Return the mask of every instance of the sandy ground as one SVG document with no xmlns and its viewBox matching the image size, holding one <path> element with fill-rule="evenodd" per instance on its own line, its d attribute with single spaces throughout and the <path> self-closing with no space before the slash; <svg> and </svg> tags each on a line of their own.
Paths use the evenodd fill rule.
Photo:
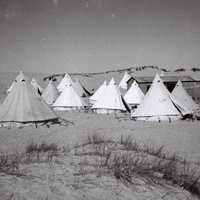
<svg viewBox="0 0 200 200">
<path fill-rule="evenodd" d="M 103 115 L 99 115 L 91 113 L 86 113 L 66 112 L 57 114 L 62 117 L 73 122 L 75 125 L 64 126 L 54 125 L 49 128 L 45 126 L 36 128 L 32 126 L 21 128 L 0 128 L 0 152 L 13 153 L 20 152 L 24 152 L 26 146 L 32 142 L 39 143 L 45 142 L 48 143 L 56 143 L 60 147 L 69 147 L 78 143 L 80 144 L 87 140 L 88 135 L 97 134 L 113 140 L 119 140 L 122 135 L 126 136 L 130 135 L 140 143 L 145 143 L 157 146 L 164 145 L 166 150 L 172 153 L 177 153 L 189 160 L 197 162 L 200 161 L 200 122 L 196 121 L 178 121 L 170 123 L 166 122 L 159 123 L 147 122 L 137 122 L 130 120 L 128 116 L 117 118 L 113 116 Z M 24 164 L 19 167 L 26 173 L 26 177 L 17 177 L 0 173 L 0 200 L 12 199 L 19 200 L 37 200 L 86 199 L 96 200 L 109 199 L 126 199 L 140 200 L 153 199 L 172 199 L 176 200 L 181 199 L 196 199 L 183 189 L 169 184 L 156 185 L 147 183 L 140 177 L 134 177 L 135 184 L 129 186 L 117 181 L 113 176 L 105 176 L 97 177 L 97 174 L 91 174 L 76 177 L 74 174 L 81 171 L 79 163 L 83 161 L 85 162 L 85 158 L 80 158 L 70 153 L 65 155 L 61 155 L 57 158 L 57 162 L 49 164 L 45 162 Z M 0 102 L 5 96 L 5 88 L 11 83 L 7 82 L 14 78 L 12 74 L 12 78 L 2 77 L 0 84 Z"/>
<path fill-rule="evenodd" d="M 8 129 L 6 128 L 0 128 L 0 151 L 11 153 L 16 151 L 20 152 L 24 151 L 25 146 L 33 141 L 40 144 L 42 141 L 53 142 L 59 145 L 60 147 L 74 145 L 72 144 L 80 143 L 87 139 L 88 135 L 97 134 L 117 141 L 122 135 L 130 135 L 139 142 L 143 143 L 152 144 L 157 146 L 164 145 L 166 149 L 172 153 L 179 153 L 180 155 L 185 157 L 189 160 L 200 161 L 200 122 L 196 121 L 178 121 L 170 123 L 166 122 L 159 123 L 145 122 L 138 122 L 128 119 L 128 117 L 124 118 L 115 118 L 114 116 L 91 114 L 93 113 L 81 113 L 67 112 L 58 114 L 66 119 L 74 122 L 74 125 L 64 126 L 60 126 L 56 125 L 49 128 L 45 126 L 36 128 L 33 126 L 29 127 Z"/>
<path fill-rule="evenodd" d="M 46 161 L 44 155 L 40 156 L 40 160 L 35 159 L 35 157 L 30 161 L 20 164 L 20 169 L 22 175 L 18 176 L 0 173 L 0 199 L 5 200 L 65 200 L 65 199 L 72 200 L 109 200 L 107 199 L 116 200 L 144 200 L 148 199 L 169 200 L 197 200 L 198 198 L 182 188 L 175 185 L 162 179 L 157 178 L 156 180 L 144 175 L 138 175 L 136 172 L 131 179 L 131 184 L 123 180 L 116 179 L 113 173 L 109 173 L 105 168 L 99 167 L 98 163 L 104 162 L 106 159 L 97 154 L 94 154 L 98 148 L 91 145 L 81 146 L 59 154 L 50 162 Z M 117 146 L 116 151 L 121 147 Z"/>
</svg>

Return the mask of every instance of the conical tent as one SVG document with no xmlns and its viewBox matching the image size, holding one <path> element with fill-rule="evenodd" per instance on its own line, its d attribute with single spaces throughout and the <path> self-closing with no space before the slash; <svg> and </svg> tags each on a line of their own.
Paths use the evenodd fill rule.
<svg viewBox="0 0 200 200">
<path fill-rule="evenodd" d="M 119 84 L 119 87 L 123 89 L 126 89 L 127 91 L 127 82 L 131 77 L 126 70 L 122 79 Z"/>
<path fill-rule="evenodd" d="M 144 97 L 144 94 L 138 85 L 136 81 L 134 81 L 129 89 L 125 95 L 124 98 L 127 103 L 131 105 L 139 105 Z"/>
<path fill-rule="evenodd" d="M 193 111 L 195 111 L 198 107 L 198 106 L 193 100 L 184 88 L 182 82 L 179 80 L 176 85 L 172 92 L 172 94 L 177 100 L 181 102 L 182 105 L 185 105 L 183 106 L 189 108 Z"/>
<path fill-rule="evenodd" d="M 108 86 L 106 87 L 105 94 L 103 95 L 96 101 L 92 107 L 92 109 L 96 111 L 98 113 L 103 113 L 103 114 L 119 112 L 124 111 L 124 112 L 128 110 L 129 111 L 130 111 L 129 108 L 123 98 L 118 87 L 115 82 L 113 78 L 112 78 Z"/>
<path fill-rule="evenodd" d="M 67 84 L 69 85 L 66 85 L 63 91 L 57 99 L 53 105 L 54 109 L 57 110 L 72 110 L 83 109 L 86 105 L 85 101 L 78 95 L 75 89 L 74 89 L 72 84 Z"/>
<path fill-rule="evenodd" d="M 82 85 L 78 79 L 77 79 L 73 82 L 73 86 L 76 91 L 79 95 L 79 96 L 84 97 L 86 97 L 90 95 L 89 91 Z"/>
<path fill-rule="evenodd" d="M 53 104 L 58 97 L 59 96 L 59 92 L 55 86 L 52 80 L 50 80 L 47 86 L 43 91 L 42 96 L 46 103 L 50 105 Z"/>
<path fill-rule="evenodd" d="M 57 87 L 57 90 L 58 88 L 59 92 L 62 92 L 65 88 L 66 85 L 73 84 L 73 83 L 72 79 L 68 73 L 66 73 L 64 77 L 60 82 Z"/>
<path fill-rule="evenodd" d="M 6 122 L 27 123 L 33 123 L 51 121 L 58 119 L 56 115 L 36 92 L 32 85 L 31 84 L 29 79 L 23 75 L 22 71 L 15 81 L 16 82 L 10 93 L 9 93 L 0 107 L 0 122 Z"/>
<path fill-rule="evenodd" d="M 43 90 L 43 89 L 34 78 L 32 78 L 31 83 L 32 85 L 38 93 L 40 96 L 42 94 Z"/>
<path fill-rule="evenodd" d="M 100 98 L 102 97 L 100 96 L 103 96 L 106 90 L 107 85 L 106 80 L 105 80 L 101 86 L 97 89 L 93 95 L 89 98 L 91 102 L 95 102 L 96 101 Z"/>
<path fill-rule="evenodd" d="M 7 90 L 7 93 L 11 92 L 11 91 L 15 85 L 18 79 L 19 81 L 21 78 L 22 75 L 23 77 L 23 73 L 21 70 L 18 75 L 17 75 L 15 79 Z"/>
<path fill-rule="evenodd" d="M 148 91 L 143 100 L 136 110 L 132 113 L 132 118 L 134 118 L 138 120 L 161 121 L 163 120 L 167 121 L 179 119 L 183 116 L 181 114 L 174 104 L 170 96 L 170 94 L 166 87 L 164 86 L 163 82 L 158 74 L 156 74 L 156 75 L 151 86 Z"/>
</svg>

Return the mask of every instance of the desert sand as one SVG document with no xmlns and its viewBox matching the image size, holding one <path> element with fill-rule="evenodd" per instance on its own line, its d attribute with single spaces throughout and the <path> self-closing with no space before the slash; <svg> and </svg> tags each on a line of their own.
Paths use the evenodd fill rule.
<svg viewBox="0 0 200 200">
<path fill-rule="evenodd" d="M 96 199 L 100 200 L 105 199 L 131 199 L 135 200 L 142 199 L 183 199 L 199 199 L 179 186 L 160 180 L 159 184 L 150 182 L 144 177 L 135 175 L 133 184 L 127 184 L 118 180 L 111 174 L 107 175 L 103 173 L 99 174 L 97 168 L 90 167 L 95 172 L 82 175 L 79 173 L 86 168 L 81 167 L 80 163 L 93 160 L 94 158 L 83 157 L 75 155 L 73 151 L 66 151 L 58 155 L 55 161 L 50 162 L 38 162 L 22 163 L 19 168 L 24 172 L 25 176 L 18 176 L 0 173 L 0 199 L 4 200 L 9 199 L 22 200 L 35 200 L 88 199 Z M 60 149 L 70 149 L 75 145 L 84 143 L 90 135 L 98 135 L 113 141 L 119 141 L 121 136 L 130 136 L 140 144 L 147 144 L 160 147 L 159 146 L 163 145 L 166 152 L 175 153 L 185 158 L 192 163 L 199 163 L 200 159 L 200 121 L 187 121 L 163 122 L 159 123 L 155 122 L 143 122 L 131 120 L 129 115 L 122 114 L 121 116 L 107 115 L 98 115 L 94 113 L 74 112 L 57 112 L 59 116 L 74 123 L 67 126 L 53 125 L 49 127 L 45 126 L 38 126 L 37 128 L 33 125 L 21 128 L 0 128 L 0 152 L 8 154 L 18 153 L 19 154 L 24 152 L 27 145 L 33 143 L 40 144 L 44 142 L 48 144 L 53 143 L 57 144 Z M 3 84 L 1 91 L 1 102 L 5 94 L 5 84 L 2 79 Z"/>
</svg>

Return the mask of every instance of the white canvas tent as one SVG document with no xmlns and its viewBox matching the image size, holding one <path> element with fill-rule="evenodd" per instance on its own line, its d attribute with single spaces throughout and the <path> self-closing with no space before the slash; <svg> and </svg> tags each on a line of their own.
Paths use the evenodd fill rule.
<svg viewBox="0 0 200 200">
<path fill-rule="evenodd" d="M 119 84 L 119 87 L 123 89 L 127 90 L 127 82 L 131 77 L 128 73 L 126 70 L 122 79 Z"/>
<path fill-rule="evenodd" d="M 66 73 L 64 77 L 58 85 L 57 88 L 60 91 L 58 92 L 62 92 L 65 88 L 66 86 L 71 84 L 76 91 L 79 96 L 82 97 L 86 97 L 90 95 L 89 91 L 84 87 L 83 86 L 77 78 L 74 82 L 68 73 Z"/>
<path fill-rule="evenodd" d="M 105 93 L 101 96 L 99 98 L 94 104 L 92 107 L 92 109 L 98 113 L 106 114 L 113 113 L 123 112 L 130 111 L 128 106 L 124 100 L 117 85 L 116 84 L 113 78 L 112 78 L 110 82 L 106 88 Z"/>
<path fill-rule="evenodd" d="M 179 80 L 176 85 L 172 92 L 173 97 L 177 99 L 183 106 L 188 108 L 192 110 L 192 112 L 195 112 L 198 108 L 198 106 L 193 100 L 184 88 L 182 82 Z"/>
<path fill-rule="evenodd" d="M 52 80 L 50 80 L 46 88 L 43 90 L 42 97 L 45 101 L 46 103 L 50 105 L 53 104 L 58 97 L 59 96 L 59 92 L 54 84 Z"/>
<path fill-rule="evenodd" d="M 51 109 L 36 92 L 32 85 L 31 86 L 30 80 L 26 77 L 24 76 L 23 72 L 20 72 L 15 81 L 15 83 L 12 89 L 5 99 L 0 107 L 0 122 L 3 123 L 7 122 L 24 123 L 35 123 L 53 121 L 59 119 L 56 115 Z"/>
<path fill-rule="evenodd" d="M 73 86 L 76 91 L 77 92 L 79 96 L 84 97 L 86 97 L 90 95 L 89 91 L 82 85 L 78 79 L 75 79 L 74 83 L 73 81 Z"/>
<path fill-rule="evenodd" d="M 31 83 L 32 85 L 38 93 L 40 96 L 42 94 L 43 90 L 43 89 L 34 78 L 32 78 Z"/>
<path fill-rule="evenodd" d="M 144 94 L 140 88 L 136 81 L 134 81 L 131 86 L 127 92 L 124 97 L 125 101 L 130 105 L 139 105 L 144 97 Z"/>
<path fill-rule="evenodd" d="M 72 84 L 67 84 L 69 85 L 66 85 L 63 91 L 57 99 L 53 105 L 54 109 L 57 110 L 63 111 L 66 110 L 76 110 L 85 109 L 83 108 L 88 105 L 86 103 L 83 99 L 83 98 L 78 95 L 75 89 L 74 89 Z"/>
<path fill-rule="evenodd" d="M 174 97 L 172 98 L 169 92 L 165 86 L 164 86 L 163 82 L 158 74 L 156 74 L 156 75 L 151 86 L 148 91 L 143 100 L 136 110 L 132 113 L 131 117 L 137 120 L 154 121 L 169 121 L 176 120 L 182 118 L 182 116 L 181 111 L 177 109 L 177 107 L 182 108 L 178 101 L 174 102 L 175 98 Z M 180 110 L 185 110 L 183 109 L 182 109 Z"/>
<path fill-rule="evenodd" d="M 61 92 L 64 90 L 66 85 L 74 84 L 73 83 L 73 82 L 69 74 L 67 72 L 64 77 L 60 82 L 57 87 L 58 91 Z"/>
<path fill-rule="evenodd" d="M 19 80 L 23 73 L 21 70 L 14 80 L 10 86 L 7 90 L 7 93 L 11 92 L 12 89 L 15 85 L 17 81 L 18 80 Z"/>
<path fill-rule="evenodd" d="M 89 99 L 91 103 L 93 103 L 97 101 L 97 100 L 101 98 L 101 96 L 103 96 L 106 90 L 107 85 L 106 80 L 105 80 L 101 86 L 100 84 L 100 86 L 95 92 Z"/>
</svg>

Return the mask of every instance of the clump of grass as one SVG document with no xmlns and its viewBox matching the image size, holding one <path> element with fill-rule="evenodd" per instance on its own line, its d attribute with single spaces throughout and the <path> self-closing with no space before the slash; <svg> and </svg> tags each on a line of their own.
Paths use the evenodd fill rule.
<svg viewBox="0 0 200 200">
<path fill-rule="evenodd" d="M 97 134 L 92 134 L 94 135 L 88 135 L 87 140 L 88 144 L 92 144 L 97 145 L 103 143 L 107 142 L 106 141 L 105 138 Z"/>
<path fill-rule="evenodd" d="M 133 139 L 130 135 L 126 137 L 125 137 L 122 135 L 121 134 L 120 140 L 120 144 L 124 146 L 126 150 L 132 151 L 136 151 L 136 152 L 140 151 L 140 147 L 141 148 L 137 141 L 133 140 Z"/>
<path fill-rule="evenodd" d="M 149 144 L 148 145 L 144 144 L 142 148 L 142 151 L 150 155 L 151 155 L 161 158 L 165 159 L 167 157 L 165 152 L 164 150 L 164 146 L 162 145 L 157 147 Z"/>
<path fill-rule="evenodd" d="M 155 156 L 162 159 L 171 160 L 175 160 L 173 161 L 179 160 L 181 162 L 183 159 L 177 154 L 169 154 L 165 149 L 164 145 L 157 146 L 150 144 L 141 144 L 136 140 L 133 139 L 131 135 L 125 136 L 121 135 L 121 137 L 119 143 L 121 145 L 125 148 L 123 149 L 129 151 L 141 152 L 145 153 L 149 155 Z"/>
<path fill-rule="evenodd" d="M 38 162 L 41 161 L 41 157 L 45 155 L 46 155 L 45 160 L 52 161 L 53 157 L 57 155 L 59 150 L 58 145 L 54 143 L 48 144 L 43 141 L 41 144 L 37 144 L 33 142 L 26 146 L 25 151 L 28 157 L 28 161 L 32 161 L 34 160 Z"/>
<path fill-rule="evenodd" d="M 57 152 L 59 150 L 58 145 L 54 143 L 48 144 L 45 143 L 45 142 L 41 142 L 43 143 L 38 146 L 39 151 L 44 152 L 52 151 L 53 152 Z"/>
<path fill-rule="evenodd" d="M 32 141 L 29 145 L 26 146 L 25 151 L 26 153 L 31 154 L 38 151 L 38 145 L 36 144 Z"/>
<path fill-rule="evenodd" d="M 20 170 L 20 164 L 26 163 L 29 162 L 51 161 L 54 159 L 52 158 L 58 155 L 58 153 L 59 149 L 56 143 L 47 144 L 44 142 L 40 143 L 42 144 L 37 144 L 32 142 L 30 144 L 26 146 L 25 151 L 25 155 L 24 153 L 18 154 L 19 153 L 12 154 L 0 153 L 0 172 L 12 175 L 21 176 L 23 175 Z"/>
</svg>

